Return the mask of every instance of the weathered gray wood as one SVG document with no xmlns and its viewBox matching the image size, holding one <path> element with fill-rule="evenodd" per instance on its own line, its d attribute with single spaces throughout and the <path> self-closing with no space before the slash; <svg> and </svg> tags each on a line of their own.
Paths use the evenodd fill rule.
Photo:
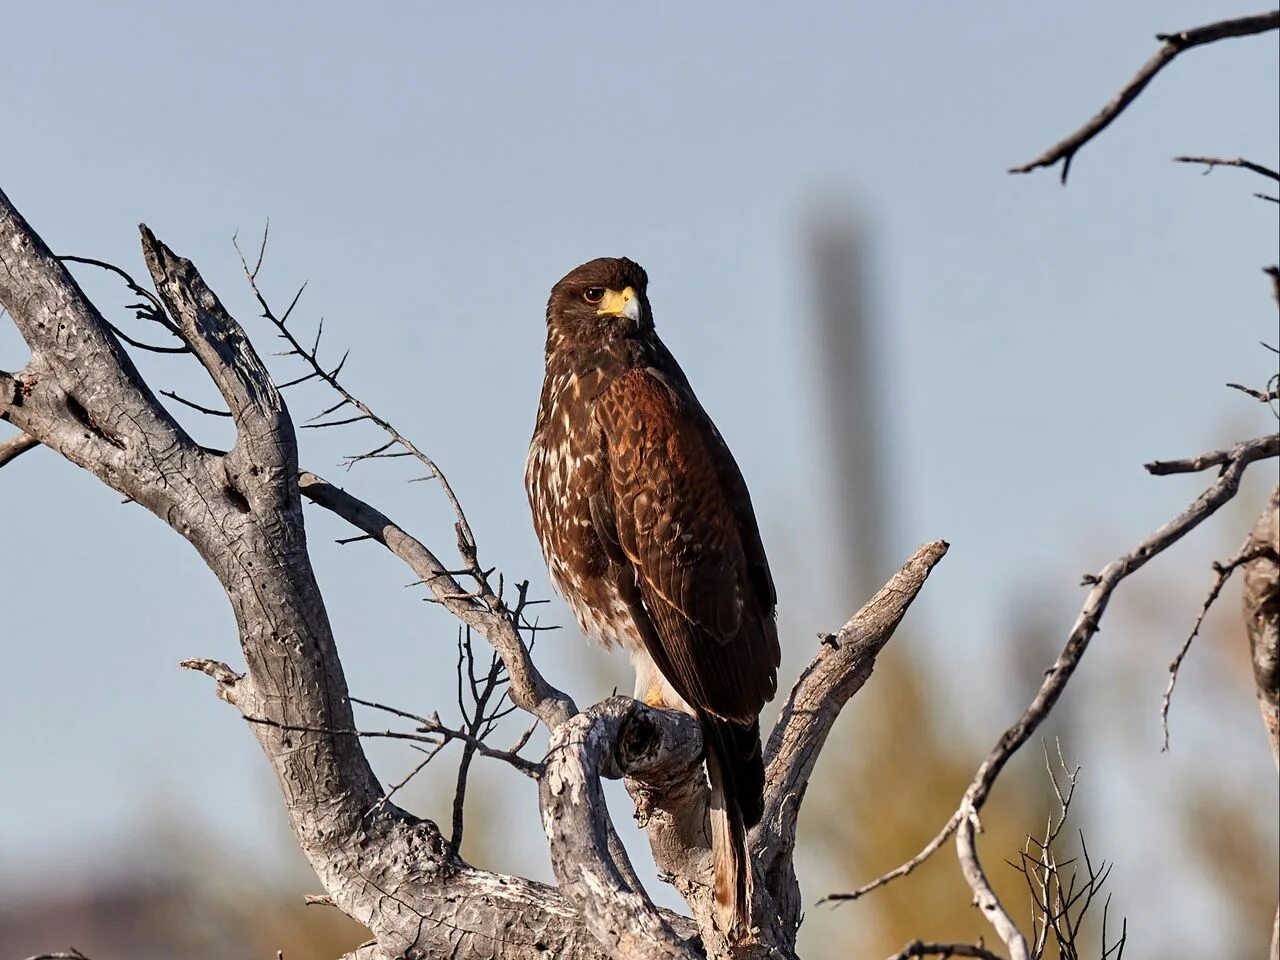
<svg viewBox="0 0 1280 960">
<path fill-rule="evenodd" d="M 580 715 L 572 699 L 545 680 L 533 662 L 512 611 L 493 593 L 468 594 L 430 550 L 376 509 L 298 467 L 295 431 L 286 404 L 244 332 L 192 266 L 142 227 L 143 252 L 157 290 L 180 335 L 221 392 L 236 426 L 236 443 L 227 453 L 202 448 L 185 433 L 144 383 L 112 332 L 57 259 L 0 192 L 0 297 L 33 352 L 29 364 L 17 373 L 0 372 L 0 416 L 23 431 L 13 449 L 43 443 L 153 512 L 195 547 L 223 586 L 235 615 L 246 667 L 242 674 L 209 659 L 183 662 L 213 677 L 218 695 L 241 711 L 271 764 L 295 835 L 333 904 L 371 929 L 376 941 L 352 954 L 362 960 L 439 957 L 490 958 L 703 957 L 727 960 L 792 959 L 801 907 L 791 862 L 803 789 L 835 716 L 861 683 L 946 545 L 928 544 L 819 654 L 797 683 L 768 746 L 767 816 L 748 839 L 756 864 L 756 929 L 733 943 L 714 929 L 701 735 L 693 719 L 615 697 Z M 475 868 L 461 860 L 437 828 L 387 802 L 360 746 L 334 637 L 308 556 L 302 498 L 336 513 L 392 550 L 422 578 L 451 612 L 484 635 L 505 660 L 513 702 L 541 720 L 553 734 L 539 795 L 560 889 Z M 624 778 L 658 865 L 689 903 L 693 920 L 653 907 L 618 840 L 600 789 L 600 778 Z"/>
<path fill-rule="evenodd" d="M 205 451 L 192 442 L 161 406 L 69 274 L 0 192 L 0 298 L 33 352 L 25 370 L 0 376 L 0 416 L 152 511 L 193 544 L 221 582 L 233 607 L 247 667 L 243 677 L 220 664 L 202 663 L 218 682 L 219 694 L 253 720 L 252 729 L 272 765 L 297 839 L 337 907 L 371 928 L 388 957 L 599 957 L 602 952 L 581 919 L 555 890 L 526 880 L 476 870 L 457 858 L 434 825 L 379 801 L 380 788 L 351 729 L 352 717 L 340 661 L 306 550 L 293 431 L 287 409 L 246 338 L 193 268 L 144 230 L 144 248 L 159 292 L 236 416 L 237 444 L 227 455 Z"/>
<path fill-rule="evenodd" d="M 563 894 L 580 910 L 593 934 L 615 960 L 692 960 L 700 954 L 668 925 L 644 892 L 631 889 L 609 854 L 606 826 L 608 819 L 600 778 L 618 778 L 629 772 L 640 774 L 640 765 L 652 761 L 666 718 L 626 697 L 612 697 L 560 725 L 551 738 L 539 791 L 543 825 L 549 841 L 553 868 Z M 645 737 L 625 736 L 625 727 L 645 722 L 651 733 Z M 634 757 L 628 751 L 628 746 L 638 748 Z M 636 719 L 642 710 L 648 716 L 643 720 Z"/>
</svg>

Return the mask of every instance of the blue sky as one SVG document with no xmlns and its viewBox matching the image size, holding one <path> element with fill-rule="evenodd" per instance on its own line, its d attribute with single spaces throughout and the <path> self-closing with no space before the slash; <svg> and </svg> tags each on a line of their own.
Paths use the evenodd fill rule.
<svg viewBox="0 0 1280 960">
<path fill-rule="evenodd" d="M 144 274 L 134 227 L 141 220 L 192 260 L 268 350 L 230 242 L 272 228 L 263 286 L 282 303 L 308 278 L 299 320 L 324 318 L 334 356 L 351 346 L 347 385 L 432 452 L 468 505 L 484 558 L 550 592 L 527 517 L 521 471 L 539 392 L 545 294 L 564 271 L 596 255 L 629 255 L 647 267 L 657 324 L 733 448 L 751 486 L 780 585 L 782 625 L 800 649 L 859 605 L 824 573 L 838 552 L 829 518 L 804 241 L 806 220 L 831 209 L 853 211 L 871 234 L 893 501 L 892 565 L 922 541 L 946 537 L 955 546 L 914 614 L 942 673 L 985 678 L 984 655 L 1009 626 L 1009 597 L 1028 583 L 1061 585 L 1044 603 L 1066 628 L 1080 570 L 1095 569 L 1183 507 L 1201 480 L 1147 478 L 1142 461 L 1197 452 L 1268 428 L 1267 413 L 1221 384 L 1264 382 L 1275 361 L 1255 345 L 1277 329 L 1259 268 L 1277 257 L 1275 208 L 1249 196 L 1261 183 L 1234 169 L 1204 178 L 1168 158 L 1200 151 L 1278 163 L 1275 35 L 1194 51 L 1168 69 L 1117 124 L 1078 156 L 1065 191 L 1052 173 L 1006 175 L 1094 112 L 1154 49 L 1153 33 L 1245 12 L 1227 3 L 586 5 L 231 4 L 26 4 L 5 12 L 0 121 L 7 140 L 0 185 L 57 252 L 99 257 Z M 156 802 L 179 809 L 230 843 L 274 857 L 282 830 L 268 770 L 240 722 L 176 661 L 192 655 L 238 660 L 231 618 L 214 580 L 177 536 L 85 475 L 39 450 L 0 473 L 0 593 L 6 608 L 0 743 L 11 788 L 0 790 L 0 883 L 81 869 L 127 841 Z M 340 525 L 309 513 L 313 551 L 354 693 L 423 710 L 452 703 L 452 627 L 404 588 L 410 575 L 370 546 L 333 547 Z M 437 493 L 378 466 L 342 475 L 334 463 L 375 437 L 306 434 L 302 458 L 442 548 L 453 541 L 447 507 Z M 543 643 L 544 668 L 586 701 L 597 695 L 576 631 L 565 629 Z M 152 381 L 209 403 L 215 394 L 188 363 L 144 357 Z M 1161 566 L 1198 584 L 1226 537 L 1198 534 Z M 956 719 L 991 739 L 1022 705 L 987 697 Z M 126 292 L 102 277 L 79 272 L 99 306 L 124 323 Z M 0 369 L 20 367 L 25 353 L 10 324 L 0 323 Z M 1266 760 L 1260 733 L 1242 727 L 1243 767 Z M 395 775 L 404 755 L 376 748 L 380 770 Z M 216 444 L 225 427 L 192 418 L 192 430 Z M 299 416 L 324 407 L 320 395 L 294 394 Z M 1240 722 L 1257 724 L 1245 688 Z"/>
</svg>

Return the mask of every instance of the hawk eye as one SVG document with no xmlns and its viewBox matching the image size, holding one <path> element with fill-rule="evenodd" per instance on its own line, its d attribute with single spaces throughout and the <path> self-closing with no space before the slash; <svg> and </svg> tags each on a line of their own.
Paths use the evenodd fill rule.
<svg viewBox="0 0 1280 960">
<path fill-rule="evenodd" d="M 586 288 L 583 295 L 585 300 L 589 303 L 594 304 L 601 302 L 606 294 L 606 288 L 595 286 Z"/>
</svg>

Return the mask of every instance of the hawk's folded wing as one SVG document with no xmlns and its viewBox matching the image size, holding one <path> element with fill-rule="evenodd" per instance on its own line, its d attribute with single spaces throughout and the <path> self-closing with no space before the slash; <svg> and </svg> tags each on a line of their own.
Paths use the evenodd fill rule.
<svg viewBox="0 0 1280 960">
<path fill-rule="evenodd" d="M 774 619 L 774 591 L 746 487 L 728 450 L 698 402 L 653 370 L 631 370 L 608 387 L 595 409 L 607 463 L 591 516 L 601 541 L 629 566 L 644 609 L 633 612 L 638 620 L 647 618 L 653 629 L 641 631 L 651 657 L 678 693 L 693 706 L 723 718 L 749 724 L 776 691 L 776 673 L 780 655 Z"/>
</svg>

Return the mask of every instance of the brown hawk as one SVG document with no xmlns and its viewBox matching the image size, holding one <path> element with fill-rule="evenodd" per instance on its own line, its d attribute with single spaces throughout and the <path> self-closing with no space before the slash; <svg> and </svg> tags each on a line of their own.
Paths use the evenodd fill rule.
<svg viewBox="0 0 1280 960">
<path fill-rule="evenodd" d="M 775 693 L 780 653 L 775 621 L 776 594 L 746 485 L 726 444 L 700 404 L 679 365 L 655 333 L 643 268 L 628 259 L 600 258 L 578 266 L 553 287 L 547 307 L 546 375 L 524 476 L 535 526 L 554 586 L 567 601 L 584 632 L 608 646 L 616 643 L 629 651 L 636 671 L 635 696 L 647 703 L 696 715 L 703 731 L 711 793 L 712 846 L 718 923 L 724 929 L 750 926 L 751 866 L 746 856 L 745 833 L 762 816 L 764 780 L 758 714 Z"/>
</svg>

